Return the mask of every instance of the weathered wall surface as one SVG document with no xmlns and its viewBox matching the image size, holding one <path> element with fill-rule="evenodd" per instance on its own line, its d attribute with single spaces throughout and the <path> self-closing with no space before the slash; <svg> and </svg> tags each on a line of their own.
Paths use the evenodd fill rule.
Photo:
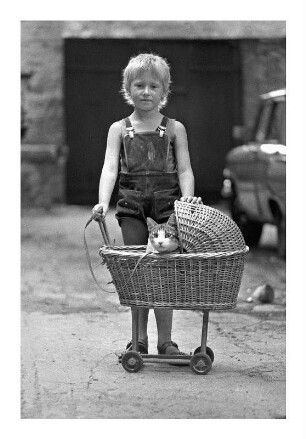
<svg viewBox="0 0 306 439">
<path fill-rule="evenodd" d="M 245 125 L 250 125 L 253 118 L 258 94 L 285 86 L 285 22 L 281 21 L 274 22 L 268 21 L 231 21 L 82 21 L 22 21 L 21 26 L 21 66 L 22 72 L 32 72 L 24 98 L 27 115 L 28 129 L 22 143 L 29 145 L 65 145 L 65 133 L 63 85 L 63 42 L 65 37 L 94 38 L 143 38 L 188 39 L 241 39 L 243 90 L 243 116 Z M 54 200 L 64 201 L 63 187 L 64 183 L 53 186 Z M 54 179 L 58 181 L 64 181 L 63 166 L 60 166 L 60 174 Z"/>
<path fill-rule="evenodd" d="M 243 79 L 243 116 L 245 125 L 250 126 L 255 116 L 256 108 L 256 103 L 259 95 L 268 92 L 272 90 L 286 87 L 286 46 L 285 39 L 280 39 L 243 40 L 241 43 L 242 75 Z"/>
<path fill-rule="evenodd" d="M 285 21 L 177 21 L 173 21 L 75 21 L 65 22 L 64 26 L 65 32 L 65 36 L 76 37 L 81 37 L 136 38 L 199 39 L 232 39 L 255 38 L 285 38 Z"/>
<path fill-rule="evenodd" d="M 29 127 L 24 141 L 25 143 L 60 144 L 64 142 L 63 97 L 63 39 L 62 37 L 64 22 L 23 22 L 21 26 L 21 67 L 22 71 L 28 71 L 32 73 L 25 98 Z"/>
</svg>

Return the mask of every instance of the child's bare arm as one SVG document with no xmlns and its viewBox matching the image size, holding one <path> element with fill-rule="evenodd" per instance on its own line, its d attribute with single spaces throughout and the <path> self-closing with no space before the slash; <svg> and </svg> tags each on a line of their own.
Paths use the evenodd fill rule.
<svg viewBox="0 0 306 439">
<path fill-rule="evenodd" d="M 193 172 L 191 166 L 189 153 L 188 149 L 188 145 L 187 134 L 184 125 L 176 120 L 175 125 L 175 138 L 174 143 L 177 161 L 179 182 L 182 195 L 181 200 L 196 203 L 200 203 L 201 199 L 194 196 L 194 177 Z"/>
<path fill-rule="evenodd" d="M 110 126 L 107 140 L 107 144 L 103 168 L 102 169 L 99 186 L 99 203 L 94 206 L 93 210 L 94 214 L 103 209 L 103 216 L 105 216 L 109 208 L 109 204 L 116 180 L 118 173 L 119 159 L 121 140 L 121 129 L 120 122 L 116 122 Z"/>
</svg>

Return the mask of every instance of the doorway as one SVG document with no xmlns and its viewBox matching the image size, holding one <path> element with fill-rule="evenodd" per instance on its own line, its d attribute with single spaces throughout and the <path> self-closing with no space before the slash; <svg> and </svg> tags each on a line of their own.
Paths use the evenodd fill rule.
<svg viewBox="0 0 306 439">
<path fill-rule="evenodd" d="M 66 127 L 66 140 L 69 150 L 67 166 L 67 203 L 72 204 L 92 205 L 98 202 L 98 186 L 105 153 L 108 129 L 113 122 L 128 116 L 133 109 L 125 103 L 119 92 L 121 87 L 121 73 L 131 56 L 144 52 L 153 52 L 167 59 L 171 66 L 172 86 L 168 106 L 161 111 L 168 117 L 177 119 L 185 125 L 188 135 L 190 155 L 196 183 L 195 195 L 202 197 L 206 205 L 219 199 L 222 182 L 222 172 L 226 154 L 233 146 L 232 129 L 234 125 L 241 125 L 241 67 L 239 41 L 217 40 L 162 40 L 108 39 L 89 39 L 67 38 L 65 42 L 65 83 L 64 88 Z M 111 201 L 116 201 L 116 187 Z"/>
</svg>

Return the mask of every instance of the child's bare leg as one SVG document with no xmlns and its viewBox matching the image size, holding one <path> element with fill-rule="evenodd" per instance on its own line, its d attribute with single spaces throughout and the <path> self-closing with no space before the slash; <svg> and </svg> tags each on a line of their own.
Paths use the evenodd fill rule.
<svg viewBox="0 0 306 439">
<path fill-rule="evenodd" d="M 162 346 L 164 343 L 172 341 L 171 340 L 172 323 L 173 317 L 173 310 L 164 308 L 155 308 L 154 311 L 157 325 L 158 337 L 158 346 Z M 169 345 L 166 349 L 166 354 L 169 355 L 176 354 L 180 351 L 174 346 Z"/>
<path fill-rule="evenodd" d="M 147 331 L 148 319 L 149 309 L 147 308 L 139 308 L 138 314 L 139 316 L 139 324 L 138 333 L 139 335 L 138 340 L 145 343 L 146 345 L 148 342 L 148 338 Z"/>
<path fill-rule="evenodd" d="M 121 219 L 120 224 L 122 232 L 123 240 L 125 245 L 146 245 L 148 240 L 148 232 L 146 224 L 138 219 L 129 217 L 125 217 Z M 147 308 L 139 308 L 138 314 L 139 316 L 139 322 L 138 333 L 139 335 L 138 340 L 145 343 L 147 346 L 148 338 L 147 333 L 147 329 L 149 309 Z"/>
</svg>

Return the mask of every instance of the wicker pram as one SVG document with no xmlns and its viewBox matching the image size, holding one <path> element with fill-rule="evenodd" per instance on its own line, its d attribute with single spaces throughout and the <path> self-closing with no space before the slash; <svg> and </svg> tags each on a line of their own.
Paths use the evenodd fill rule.
<svg viewBox="0 0 306 439">
<path fill-rule="evenodd" d="M 100 249 L 99 253 L 111 274 L 113 282 L 119 297 L 120 304 L 131 307 L 135 306 L 152 308 L 159 307 L 177 309 L 223 310 L 235 308 L 243 272 L 245 256 L 248 250 L 238 226 L 233 222 L 229 216 L 212 207 L 176 201 L 175 210 L 177 221 L 182 253 L 158 254 L 149 254 L 139 261 L 146 251 L 146 246 L 115 246 L 105 245 Z"/>
</svg>

